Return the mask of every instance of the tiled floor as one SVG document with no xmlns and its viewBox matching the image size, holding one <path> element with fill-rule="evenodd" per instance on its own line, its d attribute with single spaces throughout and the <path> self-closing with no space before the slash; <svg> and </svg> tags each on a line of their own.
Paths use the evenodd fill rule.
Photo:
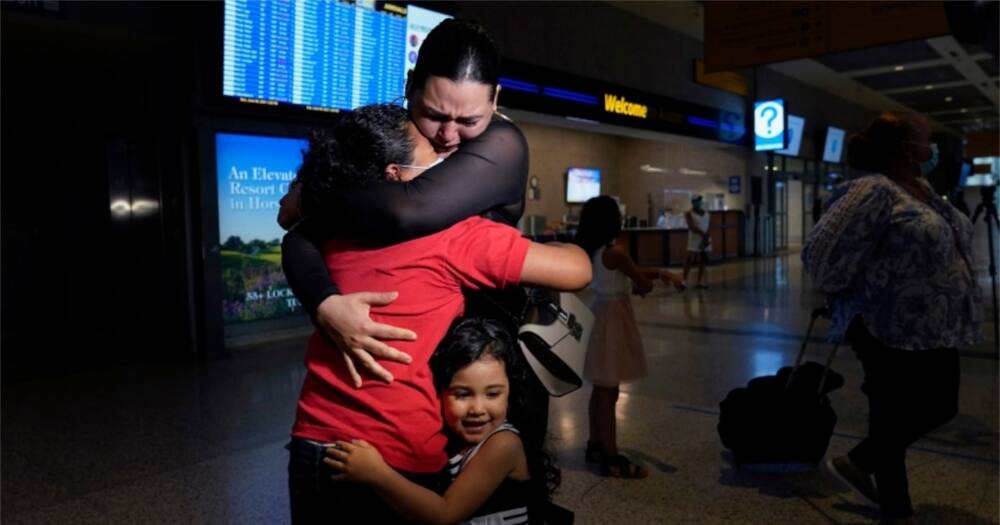
<svg viewBox="0 0 1000 525">
<path fill-rule="evenodd" d="M 119 523 L 287 523 L 284 449 L 303 372 L 303 339 L 241 348 L 232 359 L 205 364 L 149 364 L 4 386 L 2 405 L 2 522 L 6 524 Z M 651 467 L 652 477 L 641 481 L 605 479 L 582 461 L 587 425 L 587 388 L 552 402 L 550 424 L 565 480 L 556 501 L 576 512 L 577 524 L 617 523 L 850 524 L 875 522 L 878 514 L 813 470 L 778 472 L 733 468 L 716 434 L 718 403 L 728 391 L 755 376 L 770 373 L 793 360 L 811 310 L 823 298 L 808 289 L 796 254 L 724 264 L 710 268 L 711 289 L 678 294 L 661 290 L 635 303 L 650 365 L 650 377 L 624 386 L 618 412 L 622 450 Z M 961 415 L 914 446 L 908 456 L 911 490 L 921 524 L 998 523 L 998 365 L 996 344 L 990 341 L 963 354 Z M 866 403 L 859 391 L 861 367 L 847 347 L 836 358 L 835 368 L 847 378 L 845 387 L 830 395 L 839 418 L 829 453 L 844 454 L 865 432 Z M 807 357 L 819 361 L 827 347 L 814 343 Z"/>
</svg>

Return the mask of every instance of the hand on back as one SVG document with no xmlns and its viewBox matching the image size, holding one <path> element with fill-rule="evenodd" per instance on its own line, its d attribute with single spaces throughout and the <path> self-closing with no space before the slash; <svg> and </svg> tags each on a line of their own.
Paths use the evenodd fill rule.
<svg viewBox="0 0 1000 525">
<path fill-rule="evenodd" d="M 383 340 L 416 340 L 416 335 L 412 331 L 373 321 L 370 316 L 371 307 L 385 305 L 395 300 L 398 294 L 394 292 L 361 292 L 343 295 L 331 295 L 321 303 L 317 309 L 316 320 L 324 334 L 341 350 L 355 387 L 360 387 L 363 379 L 359 371 L 359 366 L 380 381 L 391 383 L 394 376 L 377 362 L 376 358 L 407 364 L 411 361 L 410 356 L 386 344 Z"/>
</svg>

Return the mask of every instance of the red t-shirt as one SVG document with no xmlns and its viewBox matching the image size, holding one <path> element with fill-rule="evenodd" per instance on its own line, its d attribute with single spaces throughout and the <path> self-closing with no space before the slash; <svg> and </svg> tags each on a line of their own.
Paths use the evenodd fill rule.
<svg viewBox="0 0 1000 525">
<path fill-rule="evenodd" d="M 375 321 L 413 330 L 419 335 L 416 341 L 392 341 L 391 345 L 413 357 L 410 365 L 386 361 L 379 362 L 395 376 L 391 384 L 366 379 L 360 390 L 353 387 L 342 353 L 317 332 L 310 337 L 306 358 L 307 373 L 299 401 L 293 436 L 326 443 L 338 440 L 363 439 L 375 446 L 392 467 L 415 473 L 437 472 L 447 462 L 440 403 L 427 362 L 452 323 L 464 310 L 463 288 L 503 288 L 518 283 L 530 242 L 515 229 L 476 216 L 435 234 L 386 247 L 365 247 L 349 241 L 330 241 L 324 245 L 324 254 L 332 279 L 344 294 L 362 291 L 399 291 L 398 299 L 386 306 L 372 308 L 371 317 Z"/>
</svg>

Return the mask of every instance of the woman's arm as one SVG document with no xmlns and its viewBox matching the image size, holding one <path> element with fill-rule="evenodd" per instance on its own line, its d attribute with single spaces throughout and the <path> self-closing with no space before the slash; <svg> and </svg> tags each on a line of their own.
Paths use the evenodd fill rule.
<svg viewBox="0 0 1000 525">
<path fill-rule="evenodd" d="M 333 479 L 355 481 L 371 485 L 383 500 L 399 513 L 416 523 L 448 525 L 456 523 L 468 517 L 483 505 L 504 480 L 513 472 L 523 454 L 523 447 L 519 437 L 512 432 L 500 432 L 489 438 L 442 496 L 410 481 L 385 464 L 376 449 L 364 441 L 355 441 L 351 443 L 337 442 L 337 448 L 328 449 L 325 462 L 342 474 L 333 475 Z"/>
<path fill-rule="evenodd" d="M 294 229 L 287 232 L 283 238 L 281 247 L 282 267 L 287 281 L 296 297 L 313 320 L 317 321 L 316 310 L 327 297 L 340 293 L 338 289 L 332 281 L 318 242 L 314 242 L 307 234 L 310 223 L 306 218 Z"/>
<path fill-rule="evenodd" d="M 890 222 L 893 203 L 892 191 L 885 184 L 892 184 L 873 175 L 847 183 L 839 188 L 831 199 L 827 210 L 808 234 L 801 255 L 805 268 L 819 288 L 828 293 L 835 293 L 848 287 L 856 276 L 867 263 L 872 253 L 876 250 L 883 235 Z"/>
<path fill-rule="evenodd" d="M 392 243 L 423 236 L 446 228 L 465 218 L 490 211 L 489 218 L 513 225 L 520 219 L 528 170 L 528 153 L 527 144 L 521 131 L 511 123 L 495 120 L 479 137 L 465 142 L 447 160 L 408 182 L 388 181 L 342 192 L 323 216 L 319 228 L 324 232 L 349 232 L 352 236 L 367 240 Z"/>
</svg>

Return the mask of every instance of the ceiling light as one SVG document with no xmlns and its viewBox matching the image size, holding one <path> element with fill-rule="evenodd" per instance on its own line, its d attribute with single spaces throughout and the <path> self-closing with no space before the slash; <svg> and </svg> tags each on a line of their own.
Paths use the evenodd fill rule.
<svg viewBox="0 0 1000 525">
<path fill-rule="evenodd" d="M 953 97 L 949 96 L 945 98 L 946 103 L 947 102 L 951 102 L 953 99 Z"/>
<path fill-rule="evenodd" d="M 963 108 L 959 111 L 962 113 L 966 113 L 967 111 L 967 109 L 965 108 Z"/>
<path fill-rule="evenodd" d="M 924 89 L 926 90 L 930 90 L 933 89 L 933 85 L 925 85 Z"/>
<path fill-rule="evenodd" d="M 904 68 L 904 66 L 902 65 L 898 65 L 894 67 L 895 71 L 902 71 Z"/>
<path fill-rule="evenodd" d="M 680 168 L 678 173 L 685 175 L 693 175 L 700 176 L 707 175 L 707 171 L 696 170 L 685 168 Z"/>
<path fill-rule="evenodd" d="M 662 173 L 666 172 L 666 169 L 657 166 L 653 166 L 648 164 L 643 164 L 639 169 L 644 172 L 655 173 Z"/>
</svg>

